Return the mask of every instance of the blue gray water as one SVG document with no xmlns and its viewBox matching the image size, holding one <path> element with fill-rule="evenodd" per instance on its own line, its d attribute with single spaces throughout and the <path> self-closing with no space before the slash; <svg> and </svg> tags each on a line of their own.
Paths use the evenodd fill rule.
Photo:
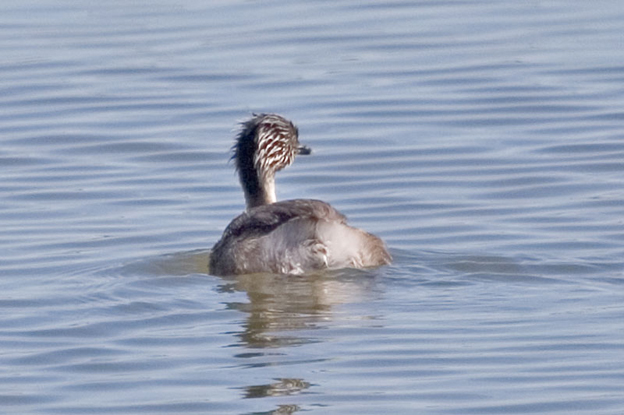
<svg viewBox="0 0 624 415">
<path fill-rule="evenodd" d="M 354 1 L 105 1 L 0 2 L 0 407 L 5 414 L 624 414 L 624 3 L 617 1 Z M 394 265 L 371 271 L 344 270 L 304 277 L 266 276 L 219 278 L 206 274 L 207 253 L 229 221 L 243 209 L 243 198 L 228 156 L 235 129 L 251 112 L 279 112 L 298 123 L 301 141 L 315 150 L 278 176 L 278 198 L 318 198 L 330 202 L 350 218 L 351 223 L 384 237 L 395 259 Z"/>
</svg>

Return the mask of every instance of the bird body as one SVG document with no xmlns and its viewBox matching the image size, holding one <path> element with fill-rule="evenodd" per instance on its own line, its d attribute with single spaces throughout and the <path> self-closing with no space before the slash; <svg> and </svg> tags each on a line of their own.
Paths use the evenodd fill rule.
<svg viewBox="0 0 624 415">
<path fill-rule="evenodd" d="M 301 274 L 317 270 L 349 267 L 358 268 L 378 266 L 390 263 L 391 257 L 381 239 L 366 232 L 348 225 L 346 217 L 326 202 L 310 199 L 276 201 L 274 178 L 275 172 L 291 164 L 296 154 L 310 154 L 310 149 L 299 145 L 297 128 L 289 121 L 276 114 L 258 114 L 244 124 L 234 147 L 234 157 L 248 208 L 229 224 L 220 240 L 215 244 L 210 255 L 209 270 L 213 275 L 235 275 L 268 272 L 278 274 Z"/>
</svg>

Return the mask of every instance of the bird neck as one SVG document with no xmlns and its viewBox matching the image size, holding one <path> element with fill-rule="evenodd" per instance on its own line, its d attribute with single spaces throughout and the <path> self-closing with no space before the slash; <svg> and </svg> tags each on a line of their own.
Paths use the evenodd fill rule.
<svg viewBox="0 0 624 415">
<path fill-rule="evenodd" d="M 274 174 L 263 174 L 253 169 L 249 171 L 240 170 L 240 179 L 244 192 L 247 209 L 276 202 L 275 183 Z"/>
</svg>

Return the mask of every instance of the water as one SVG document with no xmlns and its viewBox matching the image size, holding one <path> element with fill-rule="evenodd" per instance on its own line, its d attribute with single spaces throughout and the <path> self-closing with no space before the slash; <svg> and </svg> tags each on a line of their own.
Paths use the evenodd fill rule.
<svg viewBox="0 0 624 415">
<path fill-rule="evenodd" d="M 210 413 L 221 414 L 519 414 L 621 414 L 624 410 L 624 140 L 624 7 L 618 1 L 314 2 L 56 2 L 43 0 L 0 4 L 0 332 L 0 405 L 5 413 L 60 414 Z M 300 127 L 301 141 L 315 150 L 278 176 L 278 199 L 305 197 L 325 199 L 349 216 L 351 223 L 384 237 L 395 259 L 394 265 L 371 271 L 344 270 L 298 278 L 279 276 L 217 278 L 206 274 L 207 253 L 231 218 L 241 212 L 244 201 L 229 159 L 234 127 L 253 111 L 275 111 L 293 119 Z"/>
</svg>

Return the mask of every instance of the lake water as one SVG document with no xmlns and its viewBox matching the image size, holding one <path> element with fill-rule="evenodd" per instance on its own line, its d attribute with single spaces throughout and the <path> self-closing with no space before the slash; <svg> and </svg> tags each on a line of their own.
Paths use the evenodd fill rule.
<svg viewBox="0 0 624 415">
<path fill-rule="evenodd" d="M 31 1 L 0 4 L 0 409 L 13 414 L 624 414 L 624 3 L 617 1 L 290 1 Z M 349 217 L 352 224 L 384 237 L 395 259 L 393 265 L 369 271 L 343 270 L 305 277 L 267 276 L 220 278 L 206 274 L 207 253 L 230 220 L 245 207 L 229 153 L 237 125 L 253 112 L 279 112 L 300 127 L 300 140 L 315 151 L 278 175 L 278 199 L 317 198 L 330 202 Z"/>
</svg>

